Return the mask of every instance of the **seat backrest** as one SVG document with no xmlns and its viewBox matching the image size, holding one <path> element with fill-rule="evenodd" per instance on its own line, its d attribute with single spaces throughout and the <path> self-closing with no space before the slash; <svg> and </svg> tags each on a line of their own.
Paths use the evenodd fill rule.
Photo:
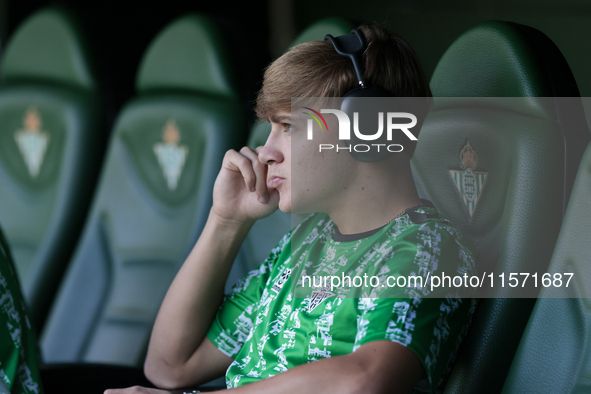
<svg viewBox="0 0 591 394">
<path fill-rule="evenodd" d="M 478 268 L 481 273 L 544 272 L 550 259 L 574 177 L 570 174 L 580 161 L 580 144 L 586 145 L 590 135 L 585 126 L 581 100 L 558 99 L 551 96 L 578 96 L 578 91 L 568 65 L 554 44 L 540 32 L 524 26 L 502 22 L 487 22 L 472 28 L 457 39 L 442 57 L 431 80 L 431 87 L 435 97 L 433 109 L 424 123 L 412 162 L 414 175 L 421 197 L 431 200 L 443 214 L 479 245 Z M 526 298 L 509 298 L 516 294 L 511 287 L 500 289 L 494 294 L 500 298 L 483 298 L 474 314 L 471 328 L 461 347 L 445 391 L 451 393 L 482 392 L 499 392 L 501 388 L 534 301 Z"/>
<path fill-rule="evenodd" d="M 73 250 L 86 216 L 102 157 L 101 140 L 101 111 L 96 80 L 93 74 L 86 46 L 74 19 L 63 9 L 49 8 L 35 13 L 20 25 L 9 41 L 0 64 L 0 186 L 0 219 L 13 252 L 15 263 L 33 324 L 39 328 L 43 321 Z"/>
<path fill-rule="evenodd" d="M 563 280 L 559 288 L 542 288 L 527 325 L 503 388 L 503 393 L 537 392 L 570 393 L 588 393 L 591 386 L 590 364 L 591 360 L 591 345 L 588 338 L 591 331 L 591 266 L 588 259 L 591 254 L 591 145 L 589 145 L 580 165 L 568 207 L 548 270 L 553 279 L 557 273 Z M 573 273 L 567 288 L 568 277 L 564 273 Z"/>
<path fill-rule="evenodd" d="M 230 64 L 219 31 L 208 18 L 198 15 L 187 15 L 171 23 L 152 42 L 141 61 L 136 82 L 137 96 L 125 106 L 116 120 L 97 192 L 84 232 L 41 339 L 42 354 L 45 362 L 94 362 L 138 366 L 142 364 L 153 322 L 163 298 L 173 278 L 194 244 L 206 221 L 212 201 L 212 188 L 224 155 L 244 133 L 240 101 L 236 95 Z"/>
<path fill-rule="evenodd" d="M 233 284 L 243 277 L 265 259 L 281 238 L 294 225 L 304 218 L 300 215 L 289 215 L 278 210 L 270 216 L 255 223 L 250 231 L 241 248 L 229 276 L 226 286 L 226 292 L 230 290 Z M 339 18 L 327 18 L 314 23 L 302 32 L 289 46 L 292 47 L 301 43 L 316 40 L 323 40 L 326 33 L 335 36 L 349 33 L 354 27 L 350 22 Z M 252 149 L 264 145 L 271 131 L 271 124 L 266 121 L 261 123 L 256 123 L 251 130 L 247 145 Z"/>
</svg>

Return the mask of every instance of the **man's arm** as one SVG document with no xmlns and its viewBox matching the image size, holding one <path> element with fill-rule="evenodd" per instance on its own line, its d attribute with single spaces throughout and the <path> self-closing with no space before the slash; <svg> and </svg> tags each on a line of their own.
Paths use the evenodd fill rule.
<svg viewBox="0 0 591 394">
<path fill-rule="evenodd" d="M 420 360 L 413 351 L 400 344 L 386 340 L 369 342 L 361 346 L 353 353 L 346 355 L 333 357 L 294 367 L 273 377 L 233 389 L 228 392 L 239 394 L 266 394 L 311 393 L 337 393 L 341 394 L 356 393 L 371 394 L 394 393 L 409 393 L 418 382 L 425 372 Z M 117 390 L 109 390 L 104 394 L 121 394 L 152 393 L 156 394 L 167 393 L 164 391 L 135 387 Z M 220 394 L 228 391 L 219 391 Z"/>
<path fill-rule="evenodd" d="M 144 369 L 146 375 L 156 386 L 164 388 L 174 388 L 198 384 L 221 375 L 233 360 L 221 352 L 208 340 L 203 339 L 223 298 L 223 289 L 237 251 L 249 230 L 251 225 L 233 225 L 211 213 L 207 223 L 198 241 L 172 283 L 162 304 L 153 328 Z"/>
<path fill-rule="evenodd" d="M 278 199 L 277 192 L 266 188 L 266 166 L 259 162 L 257 153 L 248 148 L 243 148 L 240 153 L 232 150 L 227 152 L 214 186 L 213 205 L 207 222 L 195 246 L 177 274 L 162 303 L 153 328 L 144 369 L 147 378 L 157 386 L 164 388 L 175 388 L 196 385 L 222 375 L 233 360 L 215 347 L 205 336 L 222 301 L 224 287 L 233 262 L 242 243 L 256 219 L 267 216 L 277 209 Z M 260 195 L 268 195 L 264 203 L 259 200 Z"/>
<path fill-rule="evenodd" d="M 413 351 L 398 343 L 385 340 L 371 342 L 363 345 L 351 354 L 324 359 L 292 368 L 271 378 L 252 383 L 232 390 L 235 394 L 268 393 L 292 393 L 296 394 L 307 393 L 364 393 L 368 394 L 379 393 L 409 393 L 418 382 L 424 372 L 423 366 Z"/>
</svg>

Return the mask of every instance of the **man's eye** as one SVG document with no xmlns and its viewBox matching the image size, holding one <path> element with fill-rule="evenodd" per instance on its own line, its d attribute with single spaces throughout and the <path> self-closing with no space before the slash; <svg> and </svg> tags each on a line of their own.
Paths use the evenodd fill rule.
<svg viewBox="0 0 591 394">
<path fill-rule="evenodd" d="M 291 131 L 293 130 L 293 126 L 291 124 L 283 123 L 282 126 L 284 127 L 285 131 Z"/>
</svg>

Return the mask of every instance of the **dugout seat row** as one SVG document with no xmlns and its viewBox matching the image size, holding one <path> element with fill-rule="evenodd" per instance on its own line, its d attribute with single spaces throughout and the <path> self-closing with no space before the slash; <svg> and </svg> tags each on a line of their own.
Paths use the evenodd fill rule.
<svg viewBox="0 0 591 394">
<path fill-rule="evenodd" d="M 7 230 L 34 324 L 40 326 L 68 261 L 70 265 L 41 336 L 41 350 L 45 362 L 96 362 L 140 366 L 152 323 L 164 293 L 203 227 L 211 201 L 211 189 L 224 152 L 231 147 L 239 148 L 245 134 L 243 117 L 230 63 L 219 33 L 210 19 L 194 15 L 172 22 L 152 43 L 141 62 L 136 81 L 138 96 L 125 106 L 116 122 L 90 214 L 82 230 L 100 161 L 101 115 L 97 82 L 92 70 L 88 47 L 74 18 L 63 9 L 49 8 L 35 14 L 22 24 L 12 38 L 2 62 L 2 88 L 0 92 L 0 116 L 5 120 L 0 136 L 5 140 L 0 153 L 0 185 L 0 195 L 3 199 L 0 221 Z M 245 244 L 228 284 L 240 277 L 261 260 L 281 235 L 271 226 L 267 237 L 257 233 L 255 241 Z M 352 27 L 337 19 L 330 19 L 306 31 L 299 39 L 323 38 L 322 32 L 344 34 Z M 290 228 L 289 215 L 283 215 L 283 233 Z M 27 152 L 36 148 L 37 156 L 30 160 Z M 82 235 L 71 261 L 72 252 L 81 231 Z M 18 142 L 23 132 L 28 145 Z M 69 100 L 61 107 L 62 96 Z"/>
<path fill-rule="evenodd" d="M 224 68 L 226 58 L 213 25 L 207 19 L 192 16 L 172 23 L 154 42 L 143 59 L 137 79 L 138 97 L 125 107 L 116 124 L 95 202 L 80 245 L 69 270 L 42 337 L 42 352 L 46 362 L 96 362 L 123 365 L 141 365 L 154 318 L 169 284 L 196 240 L 205 222 L 211 201 L 211 190 L 224 152 L 239 142 L 244 123 L 229 71 Z M 282 229 L 268 223 L 257 223 L 241 250 L 228 281 L 228 287 L 266 257 L 271 248 L 290 227 L 289 216 L 278 212 Z M 157 158 L 153 151 L 174 137 L 176 132 L 183 137 L 173 142 L 188 152 L 185 167 L 178 180 L 163 177 L 162 162 L 174 163 L 174 157 Z M 325 23 L 331 34 L 344 34 L 350 30 L 345 22 L 330 19 Z M 308 30 L 299 39 L 314 38 Z M 176 190 L 173 181 L 185 188 Z M 322 23 L 313 27 L 325 31 Z M 179 65 L 185 63 L 186 70 L 179 70 Z"/>
<path fill-rule="evenodd" d="M 41 338 L 41 349 L 46 362 L 87 362 L 141 366 L 153 322 L 162 300 L 175 274 L 194 244 L 208 217 L 214 181 L 226 150 L 233 148 L 244 134 L 244 121 L 227 55 L 221 42 L 220 33 L 208 18 L 190 14 L 172 23 L 160 33 L 147 50 L 140 64 L 136 82 L 137 95 L 123 108 L 116 121 L 90 215 Z"/>
<path fill-rule="evenodd" d="M 97 177 L 101 155 L 102 110 L 99 90 L 87 49 L 74 18 L 63 10 L 49 9 L 33 15 L 20 26 L 5 48 L 0 65 L 0 175 L 0 220 L 12 250 L 31 319 L 37 327 L 42 323 L 82 228 Z"/>
<path fill-rule="evenodd" d="M 545 272 L 550 260 L 581 156 L 591 137 L 587 125 L 577 86 L 569 67 L 559 50 L 543 33 L 523 25 L 501 22 L 487 22 L 474 27 L 457 39 L 443 55 L 431 79 L 431 87 L 435 97 L 433 109 L 424 123 L 412 164 L 420 196 L 432 201 L 442 213 L 479 245 L 478 268 L 480 273 L 495 273 Z M 519 289 L 496 286 L 480 302 L 445 389 L 445 393 L 500 392 L 534 303 L 539 288 Z"/>
<path fill-rule="evenodd" d="M 173 22 L 156 38 L 142 59 L 136 81 L 137 96 L 124 107 L 116 122 L 89 217 L 41 338 L 41 349 L 45 362 L 94 362 L 140 366 L 152 323 L 169 283 L 203 227 L 211 201 L 211 189 L 224 152 L 242 138 L 245 124 L 230 68 L 218 31 L 208 18 L 192 15 Z M 433 201 L 442 213 L 477 242 L 480 248 L 479 269 L 487 272 L 544 270 L 550 261 L 580 158 L 590 136 L 579 101 L 553 98 L 579 96 L 571 71 L 555 45 L 539 31 L 516 24 L 489 21 L 466 32 L 444 54 L 430 82 L 436 100 L 433 111 L 424 123 L 412 165 L 420 195 Z M 510 291 L 482 300 L 444 392 L 451 393 L 476 392 L 500 392 L 533 305 L 534 299 L 513 299 Z M 527 385 L 536 372 L 528 370 L 528 360 L 535 355 L 536 343 L 547 333 L 548 316 L 559 305 L 580 317 L 573 323 L 578 329 L 587 327 L 584 301 L 538 301 L 507 381 L 507 390 Z M 239 255 L 230 279 L 236 279 L 261 260 L 290 225 L 288 216 L 277 213 L 254 227 Z M 0 143 L 0 197 L 4 200 L 32 201 L 22 190 L 41 189 L 23 175 L 31 173 L 15 147 L 7 154 Z M 2 59 L 0 106 L 18 102 L 19 93 L 41 85 L 47 74 L 19 76 L 29 65 L 10 66 L 12 39 Z M 24 98 L 14 112 L 11 126 L 0 130 L 0 138 L 14 145 L 28 115 L 40 131 L 60 130 L 57 114 L 44 120 L 41 100 L 36 105 L 37 116 Z M 95 108 L 96 83 L 87 85 L 78 73 L 86 63 L 75 57 L 74 68 L 56 67 L 49 87 L 65 86 L 90 101 L 75 100 L 88 111 Z M 65 119 L 95 132 L 71 140 L 85 139 L 74 153 L 88 160 L 100 113 L 75 115 L 76 110 L 63 110 Z M 332 20 L 306 31 L 296 42 L 347 33 L 352 26 L 343 21 Z M 270 127 L 262 123 L 251 132 L 250 147 L 263 144 Z M 57 232 L 53 227 L 40 227 L 36 230 L 21 230 L 23 235 L 40 234 L 39 243 Z M 560 236 L 564 245 L 555 252 L 556 261 L 573 261 L 570 257 L 559 258 L 572 246 Z M 582 234 L 586 223 L 568 212 L 577 227 L 564 233 Z M 72 204 L 81 199 L 56 194 L 53 203 Z M 468 176 L 475 178 L 477 190 L 464 190 L 463 181 Z M 44 163 L 38 173 L 39 181 L 51 162 L 48 144 Z M 589 211 L 587 199 L 573 196 L 575 207 Z M 29 224 L 40 223 L 41 214 L 24 214 Z M 17 256 L 33 252 L 18 252 L 18 236 L 9 237 Z M 44 216 L 61 213 L 59 208 L 45 206 Z M 584 250 L 580 244 L 572 244 L 579 252 L 577 261 L 584 262 Z M 1 223 L 9 235 L 12 222 L 0 216 Z M 61 21 L 54 10 L 38 15 Z M 585 193 L 585 180 L 578 181 L 577 193 Z M 72 196 L 92 189 L 88 186 L 83 191 L 60 191 Z M 85 169 L 83 163 L 69 170 L 77 173 Z M 73 185 L 92 185 L 79 179 Z M 84 48 L 83 42 L 66 48 Z M 47 270 L 39 278 L 50 279 Z M 588 174 L 588 167 L 581 167 L 582 174 Z M 33 245 L 27 238 L 20 245 Z M 58 190 L 57 185 L 42 190 Z M 81 221 L 83 210 L 76 214 Z"/>
</svg>

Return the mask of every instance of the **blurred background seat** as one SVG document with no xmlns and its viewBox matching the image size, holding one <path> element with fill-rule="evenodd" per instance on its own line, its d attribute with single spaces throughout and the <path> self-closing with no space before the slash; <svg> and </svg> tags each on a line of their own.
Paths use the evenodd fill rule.
<svg viewBox="0 0 591 394">
<path fill-rule="evenodd" d="M 230 291 L 232 285 L 265 260 L 270 252 L 284 235 L 296 224 L 300 222 L 307 215 L 287 214 L 278 210 L 270 216 L 255 223 L 251 229 L 240 250 L 229 276 L 226 286 L 226 292 Z M 316 22 L 301 32 L 291 44 L 289 48 L 304 42 L 319 40 L 324 40 L 325 34 L 339 35 L 348 34 L 355 26 L 348 21 L 338 18 L 326 18 Z M 252 127 L 247 144 L 251 149 L 264 145 L 271 131 L 271 124 L 267 121 L 261 121 Z"/>
<path fill-rule="evenodd" d="M 205 223 L 211 206 L 212 188 L 224 154 L 228 149 L 238 147 L 246 134 L 244 130 L 245 121 L 235 89 L 233 72 L 218 29 L 208 18 L 192 14 L 173 21 L 152 42 L 141 61 L 136 81 L 137 96 L 125 106 L 116 120 L 97 192 L 80 242 L 50 314 L 41 339 L 42 356 L 46 363 L 69 362 L 104 363 L 134 366 L 142 365 L 152 325 L 161 302 L 175 274 L 193 246 Z"/>
<path fill-rule="evenodd" d="M 591 233 L 588 228 L 591 221 L 591 145 L 589 145 L 581 163 L 555 249 L 548 270 L 554 281 L 554 275 L 558 274 L 563 278 L 560 286 L 556 288 L 548 287 L 542 288 L 528 322 L 504 386 L 502 393 L 540 392 L 571 393 L 588 393 L 591 388 L 591 378 L 590 374 L 591 348 L 589 337 L 591 330 L 591 294 L 588 287 L 591 282 L 591 267 L 589 263 L 591 252 Z M 574 273 L 566 288 L 568 277 L 563 273 Z"/>
<path fill-rule="evenodd" d="M 0 65 L 0 173 L 0 220 L 10 244 L 30 316 L 35 327 L 41 326 L 77 240 L 88 210 L 103 152 L 101 142 L 102 113 L 98 90 L 86 44 L 74 18 L 63 9 L 47 8 L 35 13 L 22 23 L 7 43 Z"/>
<path fill-rule="evenodd" d="M 431 80 L 431 87 L 435 98 L 433 110 L 424 123 L 412 164 L 420 196 L 431 200 L 445 216 L 479 245 L 478 269 L 480 273 L 545 272 L 550 260 L 574 178 L 583 150 L 590 138 L 580 99 L 564 100 L 556 97 L 577 97 L 579 93 L 570 69 L 556 46 L 541 32 L 525 26 L 502 22 L 485 22 L 465 32 L 447 50 L 437 66 Z M 474 315 L 472 325 L 461 347 L 445 393 L 500 392 L 535 299 L 516 298 L 512 288 L 496 289 L 495 298 L 482 299 Z M 476 189 L 466 189 L 464 181 L 470 176 Z M 530 298 L 539 289 L 530 289 Z"/>
</svg>

